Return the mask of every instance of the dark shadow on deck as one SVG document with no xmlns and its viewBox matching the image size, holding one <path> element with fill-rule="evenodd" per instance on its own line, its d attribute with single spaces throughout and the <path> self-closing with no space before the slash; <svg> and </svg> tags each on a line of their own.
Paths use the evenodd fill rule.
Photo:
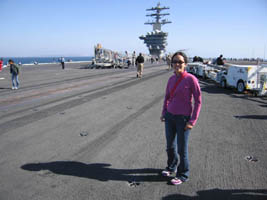
<svg viewBox="0 0 267 200">
<path fill-rule="evenodd" d="M 263 189 L 240 189 L 234 190 L 213 189 L 209 190 L 202 190 L 197 192 L 197 196 L 188 196 L 180 194 L 176 194 L 167 196 L 162 198 L 162 200 L 266 200 L 267 198 L 267 190 Z"/>
<path fill-rule="evenodd" d="M 206 92 L 212 94 L 226 94 L 230 95 L 235 93 L 236 92 L 232 90 L 227 88 L 228 89 L 221 88 L 218 84 L 213 81 L 208 79 L 204 80 L 205 79 L 199 79 L 200 87 L 201 85 L 201 90 L 202 92 Z"/>
<path fill-rule="evenodd" d="M 200 79 L 199 82 L 201 87 L 201 91 L 204 92 L 211 94 L 225 94 L 230 96 L 233 98 L 239 99 L 256 102 L 261 104 L 262 105 L 258 105 L 262 107 L 266 105 L 267 107 L 267 97 L 265 96 L 259 97 L 255 97 L 250 93 L 237 93 L 235 89 L 227 88 L 223 88 L 218 84 L 213 81 L 209 80 Z"/>
<path fill-rule="evenodd" d="M 94 179 L 100 181 L 107 181 L 111 180 L 116 181 L 124 181 L 153 182 L 166 181 L 166 178 L 159 175 L 161 170 L 159 169 L 143 168 L 145 169 L 118 169 L 110 168 L 110 164 L 101 163 L 97 163 L 87 164 L 79 162 L 71 161 L 54 161 L 56 162 L 40 163 L 32 163 L 21 166 L 22 169 L 30 171 L 36 171 L 49 170 L 49 172 L 43 174 L 51 176 L 51 173 L 61 175 L 65 175 L 83 178 Z"/>
<path fill-rule="evenodd" d="M 246 115 L 242 116 L 234 116 L 235 118 L 240 119 L 256 119 L 263 120 L 267 120 L 267 115 Z"/>
</svg>

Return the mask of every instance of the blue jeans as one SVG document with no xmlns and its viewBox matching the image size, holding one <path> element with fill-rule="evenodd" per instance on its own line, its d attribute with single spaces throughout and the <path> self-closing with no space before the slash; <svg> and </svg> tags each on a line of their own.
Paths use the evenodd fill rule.
<svg viewBox="0 0 267 200">
<path fill-rule="evenodd" d="M 168 112 L 166 112 L 165 119 L 165 129 L 167 145 L 167 154 L 168 158 L 167 163 L 167 169 L 173 172 L 177 171 L 176 177 L 180 178 L 182 181 L 186 181 L 189 175 L 189 169 L 188 148 L 188 140 L 190 132 L 190 130 L 184 130 L 185 126 L 188 121 L 190 117 L 188 116 L 178 115 L 174 115 Z M 180 159 L 179 166 L 178 164 L 178 154 Z"/>
<path fill-rule="evenodd" d="M 12 85 L 13 87 L 17 87 L 18 88 L 19 87 L 19 83 L 18 76 L 17 74 L 12 73 Z"/>
</svg>

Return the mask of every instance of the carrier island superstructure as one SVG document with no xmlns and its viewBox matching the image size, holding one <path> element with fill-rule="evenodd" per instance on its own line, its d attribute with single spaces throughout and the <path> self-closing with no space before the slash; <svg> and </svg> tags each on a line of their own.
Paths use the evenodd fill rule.
<svg viewBox="0 0 267 200">
<path fill-rule="evenodd" d="M 148 48 L 151 55 L 157 57 L 162 57 L 165 51 L 165 47 L 167 46 L 167 39 L 168 33 L 161 30 L 161 26 L 172 22 L 165 19 L 162 19 L 163 16 L 169 15 L 169 13 L 162 13 L 160 12 L 166 9 L 169 9 L 169 7 L 161 7 L 159 2 L 156 7 L 153 7 L 149 9 L 146 9 L 146 11 L 152 11 L 152 13 L 145 16 L 149 17 L 153 17 L 155 19 L 152 21 L 145 22 L 146 25 L 153 25 L 153 31 L 149 32 L 148 32 L 146 36 L 143 35 L 139 37 L 142 40 L 144 40 L 144 42 Z"/>
</svg>

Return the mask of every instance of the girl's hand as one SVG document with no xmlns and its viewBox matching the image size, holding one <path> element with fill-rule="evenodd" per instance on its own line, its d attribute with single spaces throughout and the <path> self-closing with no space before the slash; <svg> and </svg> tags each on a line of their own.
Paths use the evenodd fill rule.
<svg viewBox="0 0 267 200">
<path fill-rule="evenodd" d="M 194 126 L 190 123 L 188 121 L 184 129 L 185 130 L 192 129 L 193 127 Z"/>
</svg>

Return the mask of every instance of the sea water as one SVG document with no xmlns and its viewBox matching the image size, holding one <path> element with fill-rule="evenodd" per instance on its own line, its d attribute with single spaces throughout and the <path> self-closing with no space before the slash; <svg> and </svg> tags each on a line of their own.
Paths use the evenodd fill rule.
<svg viewBox="0 0 267 200">
<path fill-rule="evenodd" d="M 37 64 L 46 63 L 56 63 L 60 62 L 60 58 L 62 57 L 12 57 L 4 57 L 3 60 L 4 65 L 7 64 L 8 60 L 11 59 L 16 63 L 19 64 L 19 63 L 24 64 L 30 64 L 39 63 Z M 64 57 L 66 63 L 67 62 L 74 61 L 74 62 L 83 61 L 90 61 L 94 58 L 92 57 Z"/>
</svg>

